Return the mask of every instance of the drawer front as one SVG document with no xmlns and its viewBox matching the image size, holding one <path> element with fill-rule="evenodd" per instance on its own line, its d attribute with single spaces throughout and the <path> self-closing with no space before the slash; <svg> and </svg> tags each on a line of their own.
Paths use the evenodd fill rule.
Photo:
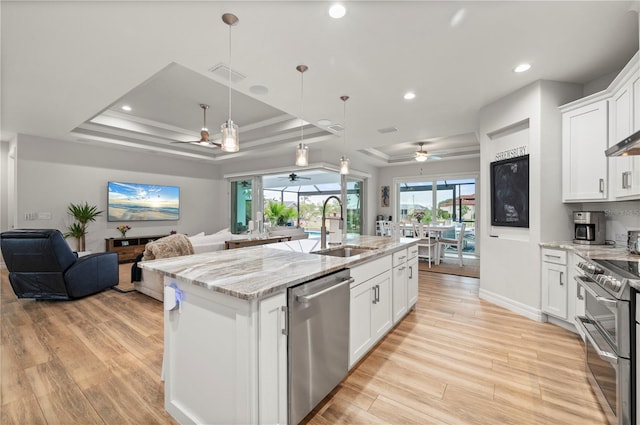
<svg viewBox="0 0 640 425">
<path fill-rule="evenodd" d="M 407 253 L 407 249 L 404 249 L 397 252 L 393 253 L 393 267 L 406 263 L 408 254 Z"/>
<path fill-rule="evenodd" d="M 391 263 L 392 265 L 391 255 L 387 255 L 387 256 L 356 266 L 350 269 L 351 273 L 351 277 L 355 280 L 349 287 L 353 288 L 372 278 L 392 269 Z"/>
<path fill-rule="evenodd" d="M 407 259 L 410 260 L 418 256 L 418 245 L 414 245 L 408 248 L 408 255 Z"/>
<path fill-rule="evenodd" d="M 565 250 L 561 250 L 542 248 L 542 261 L 545 262 L 558 264 L 563 265 L 567 265 L 567 253 Z"/>
</svg>

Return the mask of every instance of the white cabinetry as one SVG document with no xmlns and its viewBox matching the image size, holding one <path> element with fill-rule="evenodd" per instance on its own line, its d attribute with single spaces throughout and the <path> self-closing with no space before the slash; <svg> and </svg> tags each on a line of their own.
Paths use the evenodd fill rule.
<svg viewBox="0 0 640 425">
<path fill-rule="evenodd" d="M 639 129 L 640 99 L 640 70 L 636 69 L 616 92 L 609 101 L 610 121 L 610 129 L 609 146 L 614 145 Z M 610 157 L 610 165 L 614 174 L 614 196 L 619 199 L 637 198 L 640 193 L 640 157 L 636 156 Z"/>
<path fill-rule="evenodd" d="M 407 288 L 408 310 L 414 307 L 417 301 L 418 297 L 419 266 L 418 255 L 418 247 L 419 246 L 415 245 L 408 248 L 408 256 L 407 267 L 408 271 L 407 282 Z"/>
<path fill-rule="evenodd" d="M 394 324 L 401 320 L 408 311 L 408 301 L 407 280 L 408 276 L 407 259 L 408 254 L 406 249 L 393 253 L 393 322 Z"/>
<path fill-rule="evenodd" d="M 373 346 L 392 326 L 392 260 L 391 255 L 351 268 L 351 276 L 355 281 L 351 284 L 350 299 L 350 332 L 349 355 L 349 369 L 353 366 L 360 358 L 370 350 Z"/>
<path fill-rule="evenodd" d="M 542 310 L 546 313 L 565 320 L 567 319 L 567 298 L 568 294 L 567 285 L 567 272 L 566 251 L 562 250 L 547 249 L 542 248 L 542 271 L 541 275 L 542 301 Z"/>
<path fill-rule="evenodd" d="M 584 104 L 574 102 L 562 109 L 563 113 L 563 147 L 563 202 L 594 201 L 607 200 L 608 160 L 604 153 L 608 146 L 608 127 L 607 100 L 600 100 L 595 102 Z"/>
<path fill-rule="evenodd" d="M 286 294 L 282 292 L 262 300 L 243 300 L 206 289 L 196 285 L 185 284 L 179 286 L 185 295 L 180 310 L 165 311 L 164 324 L 165 357 L 163 362 L 165 382 L 165 408 L 180 424 L 197 423 L 287 423 L 287 390 L 286 367 L 287 362 L 286 337 L 282 332 L 285 321 Z M 165 285 L 169 285 L 173 279 L 165 276 Z"/>
<path fill-rule="evenodd" d="M 287 305 L 286 293 L 282 293 L 259 301 L 259 331 L 258 336 L 259 358 L 258 377 L 259 391 L 258 395 L 260 424 L 286 424 L 288 411 L 287 406 L 288 401 L 287 394 L 287 337 L 285 331 L 286 311 L 283 307 Z"/>
</svg>

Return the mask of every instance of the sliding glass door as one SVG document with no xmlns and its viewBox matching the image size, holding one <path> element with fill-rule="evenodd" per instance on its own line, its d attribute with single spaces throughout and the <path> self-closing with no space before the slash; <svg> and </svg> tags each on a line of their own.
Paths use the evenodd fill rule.
<svg viewBox="0 0 640 425">
<path fill-rule="evenodd" d="M 453 224 L 454 228 L 449 233 L 442 236 L 449 238 L 456 238 L 462 228 L 461 224 L 465 222 L 465 228 L 463 234 L 463 252 L 470 254 L 475 254 L 476 193 L 476 178 L 461 178 L 459 179 L 415 179 L 399 182 L 396 187 L 398 204 L 396 206 L 400 222 L 406 222 L 419 221 L 425 223 L 438 223 Z"/>
</svg>

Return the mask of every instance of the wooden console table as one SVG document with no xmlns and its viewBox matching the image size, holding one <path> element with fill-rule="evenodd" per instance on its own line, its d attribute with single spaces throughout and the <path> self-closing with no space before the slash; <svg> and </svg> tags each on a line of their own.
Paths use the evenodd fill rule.
<svg viewBox="0 0 640 425">
<path fill-rule="evenodd" d="M 260 239 L 249 239 L 235 240 L 225 241 L 225 249 L 231 249 L 240 248 L 259 245 L 281 242 L 286 242 L 291 240 L 291 236 L 275 236 L 270 238 Z"/>
<path fill-rule="evenodd" d="M 154 236 L 146 236 L 117 238 L 111 238 L 105 239 L 106 243 L 106 252 L 117 252 L 119 263 L 123 263 L 135 261 L 136 257 L 140 254 L 144 252 L 145 246 L 148 243 L 169 235 L 156 235 Z"/>
</svg>

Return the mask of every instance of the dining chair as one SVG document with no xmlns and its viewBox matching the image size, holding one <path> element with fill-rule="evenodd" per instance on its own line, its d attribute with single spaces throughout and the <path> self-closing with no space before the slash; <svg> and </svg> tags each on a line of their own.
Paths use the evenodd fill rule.
<svg viewBox="0 0 640 425">
<path fill-rule="evenodd" d="M 462 223 L 457 236 L 455 239 L 441 238 L 438 241 L 438 257 L 445 252 L 443 251 L 449 247 L 456 247 L 460 267 L 463 267 L 463 258 L 462 254 L 464 234 L 466 223 Z"/>
<path fill-rule="evenodd" d="M 418 243 L 418 258 L 428 258 L 428 267 L 431 268 L 431 264 L 435 257 L 437 261 L 438 249 L 438 242 L 436 238 L 431 237 L 430 232 L 430 226 L 422 223 L 417 223 L 416 226 L 415 237 L 418 237 L 420 239 Z"/>
</svg>

